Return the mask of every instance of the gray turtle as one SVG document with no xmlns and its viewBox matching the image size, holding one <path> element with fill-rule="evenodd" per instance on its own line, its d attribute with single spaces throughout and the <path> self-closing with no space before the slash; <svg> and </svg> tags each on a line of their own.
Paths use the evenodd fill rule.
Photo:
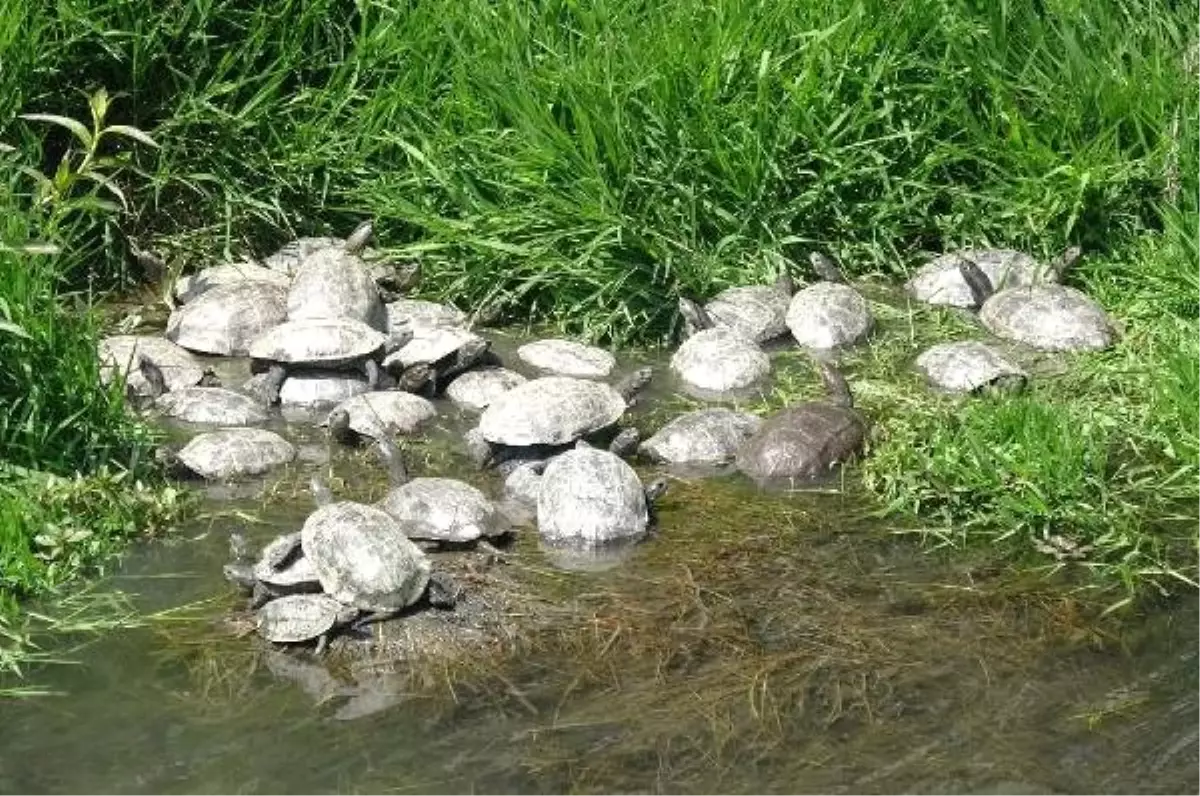
<svg viewBox="0 0 1200 796">
<path fill-rule="evenodd" d="M 387 439 L 378 442 L 379 453 L 388 470 L 392 488 L 377 505 L 404 525 L 410 539 L 442 545 L 458 545 L 474 543 L 509 533 L 510 525 L 492 502 L 477 488 L 456 479 L 432 477 L 410 478 L 399 449 Z"/>
<path fill-rule="evenodd" d="M 291 594 L 320 592 L 322 588 L 315 569 L 310 560 L 303 555 L 301 535 L 299 531 L 278 536 L 263 549 L 253 568 L 255 587 L 254 604 L 262 604 L 270 599 Z"/>
<path fill-rule="evenodd" d="M 756 285 L 732 287 L 720 292 L 703 307 L 717 327 L 731 328 L 760 344 L 787 334 L 786 315 L 796 286 L 790 276 L 784 274 L 772 285 Z M 697 328 L 692 333 L 701 330 Z"/>
<path fill-rule="evenodd" d="M 680 298 L 679 307 L 688 327 L 700 329 L 683 342 L 671 358 L 670 367 L 680 380 L 686 392 L 701 399 L 735 397 L 745 394 L 758 387 L 771 373 L 770 359 L 754 339 L 732 328 L 714 326 L 714 321 L 703 308 L 691 299 Z"/>
<path fill-rule="evenodd" d="M 265 422 L 268 418 L 267 412 L 255 401 L 246 395 L 223 388 L 192 386 L 166 393 L 155 401 L 154 408 L 165 416 L 189 423 L 228 426 L 242 426 Z"/>
<path fill-rule="evenodd" d="M 260 635 L 268 641 L 275 643 L 301 643 L 318 639 L 317 654 L 322 653 L 327 645 L 328 637 L 337 630 L 354 622 L 360 613 L 358 609 L 321 594 L 295 594 L 281 597 L 262 606 L 257 614 L 257 628 Z"/>
<path fill-rule="evenodd" d="M 176 453 L 166 448 L 159 448 L 156 455 L 163 464 L 178 474 L 194 474 L 207 480 L 225 480 L 260 475 L 276 467 L 293 461 L 297 453 L 294 446 L 278 434 L 264 429 L 250 428 L 229 428 L 198 434 Z"/>
<path fill-rule="evenodd" d="M 297 369 L 288 373 L 278 391 L 278 400 L 284 407 L 298 407 L 304 410 L 316 410 L 332 407 L 350 398 L 370 391 L 371 387 L 365 376 L 361 374 L 343 371 Z M 270 372 L 262 376 L 270 377 Z"/>
<path fill-rule="evenodd" d="M 443 328 L 458 329 L 464 327 L 468 320 L 467 315 L 452 305 L 417 299 L 403 298 L 388 303 L 386 307 L 389 323 L 389 329 L 401 327 L 414 328 Z"/>
<path fill-rule="evenodd" d="M 301 534 L 304 555 L 311 561 L 325 592 L 340 602 L 383 614 L 398 611 L 412 604 L 424 595 L 429 581 L 431 566 L 429 559 L 408 537 L 407 532 L 410 528 L 379 508 L 348 501 L 335 502 L 318 476 L 314 476 L 312 487 L 319 506 L 305 521 Z"/>
<path fill-rule="evenodd" d="M 651 516 L 647 492 L 633 468 L 619 457 L 609 451 L 588 447 L 580 447 L 555 457 L 545 468 L 537 498 L 537 525 L 539 534 L 544 541 L 552 546 L 605 547 L 638 540 L 646 535 Z M 657 481 L 648 497 L 655 499 L 665 490 L 666 481 Z"/>
<path fill-rule="evenodd" d="M 867 300 L 846 282 L 840 270 L 827 256 L 814 252 L 809 256 L 814 270 L 823 281 L 806 287 L 796 293 L 790 302 L 787 314 L 787 324 L 799 346 L 811 349 L 830 349 L 853 345 L 865 340 L 875 325 Z"/>
<path fill-rule="evenodd" d="M 466 371 L 450 381 L 445 390 L 445 396 L 457 406 L 470 411 L 481 412 L 500 395 L 526 382 L 526 377 L 514 371 L 501 367 L 487 367 Z"/>
<path fill-rule="evenodd" d="M 289 371 L 303 369 L 334 371 L 344 370 L 361 371 L 364 375 L 369 389 L 378 388 L 380 380 L 379 362 L 389 344 L 389 337 L 365 324 L 350 318 L 313 318 L 288 321 L 266 332 L 254 340 L 249 347 L 252 373 L 269 372 L 264 384 L 268 402 L 276 399 Z"/>
<path fill-rule="evenodd" d="M 602 349 L 566 339 L 553 338 L 534 341 L 524 344 L 517 349 L 517 356 L 528 365 L 544 373 L 581 378 L 607 378 L 616 366 L 616 358 L 610 353 Z"/>
<path fill-rule="evenodd" d="M 1010 362 L 997 350 L 979 341 L 961 341 L 933 345 L 916 358 L 915 365 L 935 387 L 948 392 L 974 392 L 986 389 L 996 389 L 1002 391 L 1015 391 L 1023 388 L 1028 378 L 1026 373 Z"/>
<path fill-rule="evenodd" d="M 180 277 L 175 283 L 173 289 L 176 300 L 181 304 L 189 303 L 212 288 L 229 284 L 251 281 L 265 282 L 286 290 L 291 282 L 286 275 L 252 262 L 237 262 L 217 265 L 206 268 L 198 272 Z"/>
<path fill-rule="evenodd" d="M 355 255 L 339 248 L 325 248 L 317 251 L 305 258 L 295 273 L 287 297 L 287 315 L 289 320 L 324 318 L 348 318 L 360 321 L 385 334 L 388 328 L 387 314 L 376 284 L 362 261 Z"/>
<path fill-rule="evenodd" d="M 331 435 L 344 444 L 356 444 L 364 439 L 383 440 L 391 436 L 413 434 L 438 414 L 435 406 L 425 398 L 402 391 L 364 393 L 348 399 L 332 409 L 325 421 Z"/>
<path fill-rule="evenodd" d="M 686 413 L 669 422 L 654 435 L 641 444 L 640 452 L 652 460 L 672 464 L 719 466 L 732 461 L 741 445 L 758 430 L 762 423 L 761 417 L 725 408 L 711 408 Z"/>
<path fill-rule="evenodd" d="M 807 402 L 781 410 L 765 420 L 757 432 L 742 445 L 736 457 L 737 468 L 760 483 L 783 481 L 816 481 L 828 475 L 835 466 L 857 454 L 865 441 L 866 426 L 859 413 L 854 410 L 852 396 L 845 379 L 839 371 L 827 362 L 818 361 L 817 365 L 829 395 L 829 400 Z"/>
<path fill-rule="evenodd" d="M 443 391 L 449 382 L 485 358 L 490 349 L 491 342 L 469 331 L 439 327 L 415 327 L 413 331 L 413 338 L 385 358 L 383 364 L 388 373 L 403 384 L 403 388 L 415 392 L 426 392 L 436 395 Z"/>
<path fill-rule="evenodd" d="M 331 237 L 303 237 L 284 245 L 277 252 L 263 259 L 263 266 L 287 276 L 294 276 L 306 258 L 322 250 L 336 250 L 359 256 L 368 274 L 375 282 L 384 301 L 392 300 L 419 278 L 419 264 L 413 261 L 397 261 L 385 253 L 370 248 L 369 244 L 373 236 L 373 225 L 371 221 L 364 221 L 344 240 Z"/>
<path fill-rule="evenodd" d="M 257 281 L 243 281 L 218 286 L 206 291 L 193 301 L 173 311 L 168 320 L 166 337 L 190 351 L 228 356 L 241 356 L 247 354 L 251 342 L 269 329 L 283 322 L 287 315 L 287 289 L 274 284 Z"/>
<path fill-rule="evenodd" d="M 960 267 L 964 261 L 971 261 L 980 267 L 994 286 L 1013 287 L 1047 281 L 1057 281 L 1059 275 L 1052 266 L 1049 270 L 1027 253 L 1011 249 L 997 248 L 968 249 L 939 255 L 920 268 L 906 284 L 906 290 L 916 299 L 928 304 L 972 308 L 980 306 L 962 275 Z"/>
<path fill-rule="evenodd" d="M 523 524 L 533 519 L 532 511 L 536 509 L 537 501 L 541 486 L 541 480 L 546 467 L 558 453 L 540 458 L 529 456 L 516 458 L 502 463 L 498 468 L 505 477 L 504 487 L 505 505 L 499 508 L 511 519 L 515 518 L 515 524 Z M 642 435 L 636 427 L 625 427 L 608 443 L 607 451 L 623 458 L 635 454 Z M 575 448 L 590 447 L 584 439 L 575 442 Z"/>
<path fill-rule="evenodd" d="M 971 261 L 965 260 L 959 268 L 976 298 L 985 299 L 979 311 L 979 321 L 996 336 L 1046 351 L 1069 351 L 1102 350 L 1111 346 L 1116 338 L 1112 323 L 1102 307 L 1084 293 L 1073 288 L 1053 282 L 1006 288 L 991 295 L 991 284 L 985 272 Z M 1060 273 L 1080 258 L 1080 250 L 1073 246 L 1054 266 L 1054 273 Z"/>
<path fill-rule="evenodd" d="M 164 391 L 171 391 L 212 381 L 211 372 L 190 352 L 171 341 L 157 336 L 143 335 L 117 335 L 104 338 L 98 342 L 101 382 L 106 385 L 119 376 L 124 376 L 126 386 L 138 395 L 145 396 L 149 394 L 149 386 L 138 364 L 138 357 L 143 356 L 159 368 L 164 379 Z"/>
</svg>

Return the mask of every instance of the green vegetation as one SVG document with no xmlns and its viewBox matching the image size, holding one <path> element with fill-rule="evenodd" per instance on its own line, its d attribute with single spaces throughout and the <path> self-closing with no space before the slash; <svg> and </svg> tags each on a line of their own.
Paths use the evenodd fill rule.
<svg viewBox="0 0 1200 796">
<path fill-rule="evenodd" d="M 1064 374 L 1040 380 L 1026 397 L 963 403 L 929 397 L 906 370 L 918 343 L 950 335 L 956 318 L 908 308 L 893 321 L 912 324 L 909 340 L 858 353 L 850 362 L 877 431 L 865 481 L 892 509 L 923 515 L 935 538 L 1012 541 L 1019 552 L 1049 532 L 1092 543 L 1098 573 L 1130 587 L 1194 578 L 1197 465 L 1197 55 L 1195 2 L 1038 0 L 815 3 L 808 0 L 551 1 L 435 0 L 405 4 L 317 0 L 259 4 L 228 0 L 27 3 L 3 0 L 0 4 L 0 138 L 20 149 L 2 156 L 5 174 L 0 393 L 16 407 L 0 427 L 0 451 L 11 464 L 68 475 L 107 463 L 140 474 L 145 432 L 123 419 L 119 394 L 99 388 L 91 353 L 95 322 L 62 302 L 130 279 L 125 240 L 162 252 L 176 268 L 233 253 L 265 253 L 294 233 L 346 232 L 365 215 L 373 216 L 382 241 L 425 262 L 423 292 L 462 303 L 497 302 L 512 319 L 550 321 L 575 334 L 618 342 L 669 340 L 679 291 L 706 296 L 727 285 L 764 280 L 814 246 L 836 255 L 850 274 L 900 278 L 926 255 L 962 244 L 1008 244 L 1047 256 L 1073 241 L 1089 252 L 1072 281 L 1104 302 L 1126 329 L 1115 351 L 1072 358 Z M 52 212 L 25 195 L 31 184 L 11 167 L 35 162 L 52 175 L 73 135 L 17 116 L 34 111 L 86 119 L 85 98 L 100 86 L 124 95 L 108 116 L 154 136 L 158 148 L 116 138 L 96 156 L 113 158 L 115 179 L 70 188 L 80 205 Z M 12 245 L 43 238 L 59 245 L 56 255 L 23 255 Z"/>
</svg>

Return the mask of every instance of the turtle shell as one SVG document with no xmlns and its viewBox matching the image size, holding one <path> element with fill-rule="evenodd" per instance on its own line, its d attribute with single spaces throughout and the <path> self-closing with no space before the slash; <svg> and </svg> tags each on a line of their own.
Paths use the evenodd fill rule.
<svg viewBox="0 0 1200 796">
<path fill-rule="evenodd" d="M 612 354 L 602 349 L 566 339 L 545 339 L 524 344 L 517 349 L 517 356 L 528 365 L 542 371 L 559 375 L 581 378 L 606 378 L 616 366 L 616 359 Z"/>
<path fill-rule="evenodd" d="M 997 290 L 1044 281 L 1050 271 L 1029 254 L 1011 249 L 966 249 L 959 252 L 951 252 L 939 256 L 922 266 L 906 284 L 906 290 L 915 298 L 925 303 L 970 308 L 976 307 L 974 295 L 961 274 L 960 266 L 965 258 L 971 260 L 984 272 Z"/>
<path fill-rule="evenodd" d="M 286 406 L 309 407 L 323 407 L 336 405 L 354 396 L 369 392 L 369 386 L 366 378 L 361 374 L 346 371 L 328 370 L 311 370 L 305 369 L 290 372 L 279 389 L 280 403 Z"/>
<path fill-rule="evenodd" d="M 413 328 L 459 328 L 467 323 L 467 315 L 451 305 L 417 299 L 399 299 L 387 304 L 386 308 L 390 329 L 400 326 L 407 326 Z"/>
<path fill-rule="evenodd" d="M 807 287 L 799 291 L 792 297 L 787 314 L 787 324 L 798 344 L 810 349 L 827 349 L 853 345 L 865 339 L 874 326 L 874 319 L 866 299 L 852 287 L 844 283 L 822 282 Z"/>
<path fill-rule="evenodd" d="M 303 261 L 311 255 L 324 249 L 344 249 L 345 241 L 341 239 L 330 237 L 302 237 L 283 245 L 279 250 L 263 259 L 262 263 L 265 268 L 278 272 L 287 276 L 292 276 L 296 273 Z"/>
<path fill-rule="evenodd" d="M 313 253 L 303 261 L 294 276 L 286 300 L 288 320 L 323 318 L 348 318 L 360 321 L 381 332 L 387 331 L 387 313 L 380 298 L 378 288 L 360 259 L 338 248 L 324 248 Z"/>
<path fill-rule="evenodd" d="M 289 287 L 290 281 L 286 275 L 251 262 L 240 262 L 217 265 L 204 269 L 194 274 L 184 276 L 177 280 L 174 287 L 174 294 L 179 303 L 184 304 L 191 302 L 210 289 L 224 285 L 249 281 L 257 281 L 273 284 L 285 290 Z"/>
<path fill-rule="evenodd" d="M 971 392 L 1004 379 L 1022 382 L 1028 377 L 1021 369 L 1007 360 L 998 351 L 979 341 L 960 341 L 935 345 L 920 354 L 915 361 L 916 366 L 934 386 L 949 392 Z"/>
<path fill-rule="evenodd" d="M 791 296 L 778 289 L 765 285 L 753 285 L 727 288 L 705 305 L 705 309 L 716 325 L 732 329 L 759 343 L 776 338 L 787 333 L 786 317 Z"/>
<path fill-rule="evenodd" d="M 413 434 L 423 425 L 437 415 L 436 407 L 425 398 L 402 391 L 384 391 L 359 394 L 344 401 L 335 408 L 345 410 L 349 416 L 351 430 L 365 437 L 380 439 L 397 435 Z M 328 418 L 321 425 L 327 425 Z"/>
<path fill-rule="evenodd" d="M 543 474 L 537 501 L 537 527 L 543 540 L 553 545 L 599 547 L 636 540 L 645 535 L 649 514 L 643 486 L 633 468 L 619 457 L 602 449 L 584 448 L 565 452 L 551 460 Z"/>
<path fill-rule="evenodd" d="M 278 285 L 257 281 L 242 281 L 219 286 L 206 291 L 193 301 L 173 311 L 168 321 L 166 333 L 167 338 L 192 351 L 229 356 L 247 355 L 250 342 L 287 318 L 287 289 Z"/>
<path fill-rule="evenodd" d="M 835 466 L 857 453 L 865 438 L 865 425 L 856 411 L 830 403 L 814 401 L 781 410 L 764 421 L 757 432 L 748 439 L 739 450 L 736 459 L 738 469 L 759 482 L 779 480 L 800 481 L 814 481 L 828 475 Z"/>
<path fill-rule="evenodd" d="M 264 429 L 244 428 L 229 428 L 199 434 L 179 451 L 178 456 L 181 463 L 201 477 L 212 480 L 224 480 L 240 477 L 260 475 L 275 467 L 288 463 L 295 459 L 297 451 L 293 445 L 278 434 Z"/>
<path fill-rule="evenodd" d="M 559 445 L 568 443 L 616 423 L 626 410 L 627 404 L 620 394 L 607 384 L 564 376 L 549 376 L 528 381 L 497 397 L 482 413 L 478 428 L 483 438 L 489 443 L 513 446 L 546 445 Z"/>
<path fill-rule="evenodd" d="M 299 594 L 284 596 L 270 602 L 260 608 L 257 617 L 257 628 L 260 635 L 268 641 L 279 643 L 299 643 L 317 638 L 333 629 L 337 625 L 350 621 L 355 613 L 331 597 L 318 594 Z"/>
<path fill-rule="evenodd" d="M 670 366 L 690 392 L 700 397 L 718 396 L 746 391 L 756 386 L 770 374 L 771 368 L 769 357 L 751 338 L 731 328 L 717 327 L 697 332 L 682 343 L 671 359 Z"/>
<path fill-rule="evenodd" d="M 526 377 L 514 371 L 499 367 L 493 367 L 467 371 L 456 378 L 446 387 L 445 394 L 457 407 L 473 411 L 482 411 L 500 395 L 526 382 Z"/>
<path fill-rule="evenodd" d="M 492 502 L 477 488 L 458 480 L 432 477 L 414 479 L 392 490 L 378 505 L 389 514 L 412 527 L 408 534 L 410 538 L 453 543 L 468 543 L 480 538 L 505 534 L 508 527 Z"/>
<path fill-rule="evenodd" d="M 249 347 L 249 355 L 256 360 L 332 369 L 359 364 L 365 359 L 381 356 L 388 337 L 364 323 L 348 318 L 314 318 L 288 321 L 269 330 L 254 340 Z"/>
<path fill-rule="evenodd" d="M 168 391 L 177 390 L 197 384 L 204 375 L 204 367 L 190 352 L 171 341 L 158 336 L 146 335 L 117 335 L 104 338 L 98 344 L 101 382 L 108 385 L 119 372 L 125 373 L 128 385 L 139 395 L 149 395 L 150 388 L 137 365 L 138 354 L 146 356 L 161 369 Z"/>
<path fill-rule="evenodd" d="M 247 396 L 224 388 L 192 386 L 164 394 L 155 401 L 155 408 L 165 415 L 185 422 L 229 426 L 241 426 L 264 422 L 268 419 L 267 413 L 261 405 Z"/>
<path fill-rule="evenodd" d="M 755 415 L 724 408 L 713 408 L 690 412 L 677 417 L 640 445 L 640 451 L 653 460 L 675 464 L 693 464 L 720 465 L 733 460 L 739 448 L 762 425 L 762 420 Z"/>
<path fill-rule="evenodd" d="M 1057 284 L 1041 284 L 1003 290 L 990 297 L 979 312 L 980 323 L 998 337 L 1023 343 L 1039 350 L 1059 351 L 1104 350 L 1113 344 L 1115 337 L 1111 321 L 1101 306 L 1085 294 L 1073 288 Z"/>
<path fill-rule="evenodd" d="M 436 364 L 452 356 L 469 342 L 481 339 L 478 335 L 461 329 L 438 327 L 415 327 L 412 339 L 385 359 L 383 364 L 385 368 L 394 369 L 398 364 L 401 369 L 408 368 L 416 364 Z"/>
</svg>

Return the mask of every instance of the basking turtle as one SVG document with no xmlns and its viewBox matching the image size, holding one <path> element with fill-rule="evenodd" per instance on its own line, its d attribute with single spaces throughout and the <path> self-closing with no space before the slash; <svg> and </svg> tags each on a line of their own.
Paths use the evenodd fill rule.
<svg viewBox="0 0 1200 796">
<path fill-rule="evenodd" d="M 920 354 L 915 361 L 916 366 L 934 386 L 948 392 L 973 392 L 985 389 L 995 389 L 1003 391 L 1014 391 L 1023 388 L 1028 378 L 1026 373 L 993 348 L 979 341 L 961 341 L 935 345 Z"/>
<path fill-rule="evenodd" d="M 329 636 L 337 630 L 354 622 L 360 613 L 358 609 L 341 603 L 335 599 L 321 594 L 296 594 L 281 597 L 266 604 L 259 609 L 257 619 L 258 632 L 266 640 L 275 643 L 301 643 L 318 639 L 316 653 L 321 654 L 327 646 Z"/>
<path fill-rule="evenodd" d="M 650 519 L 650 503 L 665 491 L 666 481 L 656 481 L 649 495 L 631 466 L 610 451 L 587 447 L 579 447 L 556 457 L 545 467 L 537 500 L 537 528 L 542 539 L 551 545 L 602 547 L 638 540 L 646 535 Z"/>
<path fill-rule="evenodd" d="M 555 456 L 550 455 L 543 458 L 535 458 L 523 457 L 506 462 L 499 468 L 505 476 L 504 493 L 507 505 L 499 508 L 511 518 L 513 504 L 524 509 L 536 509 L 537 501 L 541 487 L 541 478 L 547 466 Z M 636 427 L 627 427 L 619 432 L 608 444 L 607 451 L 623 458 L 635 454 L 642 435 Z M 583 439 L 575 443 L 575 448 L 590 447 Z M 521 511 L 518 516 L 522 522 L 527 519 L 532 520 L 532 516 L 525 517 L 527 512 Z"/>
<path fill-rule="evenodd" d="M 172 312 L 167 324 L 166 337 L 190 351 L 228 356 L 242 356 L 247 354 L 251 342 L 269 329 L 282 323 L 287 318 L 287 289 L 278 285 L 259 281 L 242 281 L 214 287 L 206 291 L 194 300 Z"/>
<path fill-rule="evenodd" d="M 287 315 L 289 320 L 324 318 L 347 318 L 360 321 L 385 334 L 388 328 L 387 314 L 376 284 L 363 263 L 357 256 L 339 248 L 327 248 L 316 251 L 305 258 L 295 273 L 287 297 Z"/>
<path fill-rule="evenodd" d="M 490 351 L 490 341 L 466 330 L 437 327 L 415 327 L 413 338 L 384 358 L 383 367 L 407 389 L 414 392 L 428 392 L 435 395 L 441 392 L 450 381 L 483 359 Z"/>
<path fill-rule="evenodd" d="M 445 394 L 455 405 L 463 409 L 480 412 L 500 395 L 526 382 L 526 377 L 514 371 L 501 367 L 487 367 L 467 371 L 454 378 L 446 387 Z"/>
<path fill-rule="evenodd" d="M 496 464 L 503 460 L 527 456 L 542 458 L 562 450 L 580 438 L 603 435 L 613 430 L 638 392 L 648 384 L 654 371 L 649 367 L 641 367 L 622 380 L 614 387 L 601 382 L 562 376 L 550 376 L 533 379 L 500 395 L 482 413 L 476 434 L 469 437 L 468 444 L 478 446 L 483 464 Z"/>
<path fill-rule="evenodd" d="M 682 343 L 671 359 L 670 365 L 689 394 L 702 399 L 738 396 L 753 389 L 769 376 L 771 369 L 769 357 L 752 338 L 733 328 L 717 327 L 707 312 L 700 305 L 688 298 L 680 298 L 679 308 L 689 328 L 700 329 Z"/>
<path fill-rule="evenodd" d="M 1115 339 L 1112 323 L 1102 307 L 1084 293 L 1073 288 L 1052 282 L 1007 288 L 993 294 L 990 280 L 979 266 L 965 259 L 959 269 L 977 299 L 984 299 L 979 314 L 980 322 L 996 336 L 1046 351 L 1067 351 L 1100 350 L 1110 347 Z M 1056 275 L 1080 258 L 1079 248 L 1073 247 L 1051 269 Z"/>
<path fill-rule="evenodd" d="M 276 398 L 290 370 L 362 371 L 369 390 L 379 386 L 380 372 L 379 364 L 389 343 L 389 338 L 366 324 L 350 318 L 313 318 L 288 321 L 273 328 L 254 340 L 249 347 L 252 373 L 268 372 L 270 376 L 265 383 L 268 399 Z"/>
<path fill-rule="evenodd" d="M 686 413 L 669 422 L 654 435 L 641 444 L 640 452 L 655 461 L 673 464 L 718 466 L 733 461 L 739 447 L 758 430 L 763 421 L 757 416 L 725 408 L 711 408 Z"/>
<path fill-rule="evenodd" d="M 299 531 L 279 536 L 264 547 L 253 569 L 256 589 L 255 602 L 261 604 L 272 598 L 299 593 L 319 593 L 322 587 L 312 562 L 303 555 L 301 536 Z"/>
<path fill-rule="evenodd" d="M 391 436 L 413 434 L 424 424 L 436 417 L 437 411 L 433 404 L 424 398 L 402 391 L 367 393 L 350 398 L 340 404 L 330 412 L 325 421 L 332 437 L 344 444 L 356 444 L 364 438 L 375 440 L 384 440 Z"/>
<path fill-rule="evenodd" d="M 153 405 L 156 410 L 166 416 L 183 422 L 225 426 L 242 426 L 265 422 L 268 418 L 267 412 L 255 401 L 246 395 L 223 388 L 193 386 L 170 392 L 158 398 Z"/>
<path fill-rule="evenodd" d="M 415 328 L 441 328 L 460 329 L 465 327 L 468 319 L 466 314 L 451 305 L 418 299 L 401 298 L 385 305 L 389 322 L 389 329 L 401 327 Z"/>
<path fill-rule="evenodd" d="M 369 611 L 392 612 L 400 610 L 415 602 L 425 593 L 431 570 L 430 560 L 407 536 L 412 527 L 400 522 L 379 508 L 349 501 L 335 502 L 319 476 L 314 476 L 312 484 L 318 507 L 306 520 L 301 531 L 304 556 L 311 561 L 325 592 L 338 601 Z"/>
<path fill-rule="evenodd" d="M 793 296 L 787 312 L 787 324 L 799 346 L 812 349 L 829 349 L 857 344 L 866 338 L 874 326 L 874 319 L 867 302 L 854 288 L 847 284 L 839 268 L 827 256 L 814 252 L 809 256 L 813 268 L 822 281 L 804 288 Z"/>
<path fill-rule="evenodd" d="M 156 453 L 157 458 L 172 471 L 181 474 L 193 474 L 209 480 L 225 480 L 260 475 L 275 467 L 292 462 L 297 454 L 294 446 L 278 434 L 264 429 L 250 428 L 229 428 L 198 434 L 176 453 L 161 447 Z"/>
<path fill-rule="evenodd" d="M 174 293 L 176 300 L 181 304 L 189 303 L 212 288 L 224 285 L 249 281 L 258 281 L 275 285 L 285 290 L 289 287 L 290 281 L 286 275 L 252 262 L 238 262 L 211 266 L 193 274 L 182 276 L 175 282 Z"/>
<path fill-rule="evenodd" d="M 381 439 L 378 444 L 379 453 L 388 470 L 392 488 L 377 505 L 404 525 L 409 538 L 441 545 L 474 543 L 506 534 L 511 528 L 491 501 L 477 488 L 456 479 L 430 477 L 410 478 L 400 451 L 390 440 Z"/>
<path fill-rule="evenodd" d="M 344 240 L 331 237 L 302 237 L 285 245 L 262 261 L 264 267 L 288 276 L 294 276 L 305 259 L 316 252 L 327 249 L 337 250 L 360 257 L 368 273 L 375 282 L 384 300 L 391 300 L 396 297 L 419 278 L 419 264 L 414 261 L 399 261 L 369 246 L 373 235 L 373 225 L 371 221 L 364 221 Z"/>
<path fill-rule="evenodd" d="M 935 305 L 946 305 L 964 308 L 976 308 L 981 305 L 975 298 L 960 269 L 961 264 L 966 261 L 974 262 L 986 274 L 992 285 L 1012 287 L 1047 281 L 1057 281 L 1059 274 L 1054 267 L 1047 269 L 1033 257 L 1021 251 L 1000 248 L 984 249 L 968 249 L 939 255 L 920 268 L 906 284 L 906 289 L 916 300 Z"/>
<path fill-rule="evenodd" d="M 145 387 L 145 393 L 139 393 L 128 380 L 125 386 L 125 398 L 128 406 L 139 411 L 147 409 L 153 405 L 166 391 L 166 381 L 162 371 L 148 356 L 138 353 L 137 358 L 137 371 Z"/>
<path fill-rule="evenodd" d="M 732 287 L 720 292 L 703 307 L 716 326 L 730 328 L 759 343 L 777 338 L 787 333 L 786 317 L 790 301 L 795 289 L 794 282 L 788 274 L 782 274 L 773 285 L 756 285 Z M 693 328 L 690 333 L 698 332 L 702 328 Z"/>
<path fill-rule="evenodd" d="M 839 463 L 846 461 L 860 450 L 865 439 L 866 428 L 863 420 L 853 408 L 852 395 L 844 377 L 836 368 L 826 362 L 817 361 L 822 378 L 829 395 L 829 400 L 807 402 L 781 410 L 765 420 L 757 432 L 742 445 L 736 456 L 737 468 L 758 482 L 787 481 L 813 481 L 827 475 Z"/>
<path fill-rule="evenodd" d="M 289 372 L 278 391 L 278 402 L 286 407 L 297 407 L 314 410 L 332 407 L 352 397 L 370 392 L 371 386 L 364 375 L 345 371 L 313 370 L 304 369 Z"/>
<path fill-rule="evenodd" d="M 554 338 L 534 341 L 520 346 L 517 350 L 517 356 L 528 365 L 543 373 L 581 378 L 607 378 L 616 365 L 615 357 L 608 351 L 574 341 Z"/>
<path fill-rule="evenodd" d="M 151 389 L 139 367 L 139 356 L 143 356 L 159 368 L 164 379 L 164 391 L 171 391 L 212 381 L 211 372 L 189 351 L 169 340 L 150 335 L 117 335 L 104 338 L 98 343 L 101 382 L 107 385 L 119 374 L 124 375 L 126 387 L 138 395 L 147 396 Z"/>
</svg>

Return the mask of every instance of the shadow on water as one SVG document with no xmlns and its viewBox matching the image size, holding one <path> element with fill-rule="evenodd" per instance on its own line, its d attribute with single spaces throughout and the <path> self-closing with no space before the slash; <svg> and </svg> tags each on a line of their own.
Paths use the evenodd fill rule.
<svg viewBox="0 0 1200 796">
<path fill-rule="evenodd" d="M 564 573 L 525 535 L 475 595 L 504 621 L 466 654 L 408 659 L 335 655 L 319 666 L 307 653 L 269 651 L 228 622 L 238 603 L 219 578 L 231 526 L 245 524 L 258 544 L 298 526 L 310 509 L 306 474 L 329 457 L 335 493 L 365 501 L 380 497 L 387 486 L 368 451 L 331 451 L 317 431 L 286 426 L 305 452 L 301 463 L 265 484 L 209 492 L 209 512 L 172 540 L 144 546 L 129 555 L 112 585 L 135 594 L 146 612 L 193 606 L 173 618 L 109 636 L 84 650 L 79 665 L 48 668 L 36 677 L 66 696 L 5 705 L 0 731 L 0 792 L 975 792 L 1197 792 L 1197 600 L 1193 594 L 1140 621 L 1101 620 L 1066 589 L 1020 577 L 987 560 L 932 555 L 881 529 L 849 487 L 844 493 L 762 494 L 737 478 L 674 482 L 661 506 L 659 532 L 616 569 Z M 408 448 L 415 473 L 453 473 L 496 492 L 494 477 L 466 469 L 453 441 L 464 425 L 450 412 L 427 441 Z"/>
</svg>

